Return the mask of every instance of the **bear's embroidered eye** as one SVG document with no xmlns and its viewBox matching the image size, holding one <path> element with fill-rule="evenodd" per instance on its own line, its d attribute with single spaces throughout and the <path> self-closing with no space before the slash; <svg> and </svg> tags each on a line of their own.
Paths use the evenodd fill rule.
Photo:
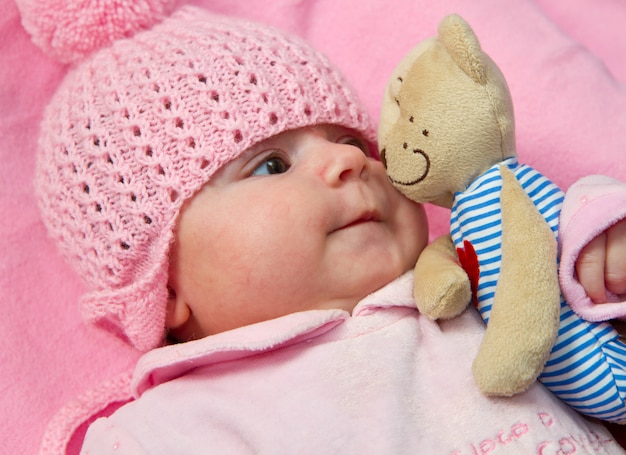
<svg viewBox="0 0 626 455">
<path fill-rule="evenodd" d="M 428 137 L 429 135 L 429 131 L 426 129 L 425 128 L 422 132 L 423 136 Z"/>
<path fill-rule="evenodd" d="M 414 121 L 414 117 L 412 116 L 409 117 L 409 122 L 413 123 Z"/>
<path fill-rule="evenodd" d="M 395 101 L 398 106 L 400 106 L 400 103 L 398 98 L 394 98 Z"/>
</svg>

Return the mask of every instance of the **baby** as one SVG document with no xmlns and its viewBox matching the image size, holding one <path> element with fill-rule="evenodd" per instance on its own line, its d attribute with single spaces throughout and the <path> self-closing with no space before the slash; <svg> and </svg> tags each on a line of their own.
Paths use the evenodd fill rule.
<svg viewBox="0 0 626 455">
<path fill-rule="evenodd" d="M 427 241 L 427 226 L 424 211 L 392 189 L 380 162 L 371 157 L 369 147 L 360 134 L 338 125 L 313 125 L 283 132 L 255 144 L 214 174 L 209 182 L 184 206 L 175 234 L 175 240 L 170 255 L 169 285 L 171 289 L 166 324 L 177 339 L 187 341 L 302 311 L 339 309 L 350 313 L 360 300 L 411 268 Z"/>
<path fill-rule="evenodd" d="M 274 453 L 422 453 L 445 454 L 484 453 L 624 453 L 607 431 L 564 406 L 537 383 L 520 396 L 503 399 L 486 398 L 475 389 L 470 369 L 485 327 L 471 309 L 452 321 L 434 322 L 419 314 L 412 296 L 412 269 L 429 236 L 424 209 L 401 196 L 391 186 L 373 145 L 374 133 L 367 114 L 340 74 L 318 53 L 299 40 L 263 26 L 213 15 L 192 7 L 183 7 L 147 30 L 73 57 L 77 62 L 48 107 L 42 126 L 36 182 L 44 220 L 61 249 L 92 289 L 81 301 L 85 318 L 122 337 L 143 352 L 130 384 L 135 400 L 89 426 L 82 453 Z M 621 247 L 600 239 L 588 249 L 581 271 L 594 284 L 604 280 L 604 253 L 610 264 Z M 613 239 L 614 230 L 601 235 Z"/>
</svg>

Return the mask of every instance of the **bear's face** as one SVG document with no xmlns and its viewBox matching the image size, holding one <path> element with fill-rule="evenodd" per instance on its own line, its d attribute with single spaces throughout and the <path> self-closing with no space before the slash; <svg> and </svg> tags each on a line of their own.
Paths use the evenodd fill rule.
<svg viewBox="0 0 626 455">
<path fill-rule="evenodd" d="M 422 43 L 404 58 L 390 78 L 382 105 L 379 133 L 379 144 L 388 175 L 394 186 L 409 198 L 418 202 L 429 202 L 447 207 L 451 206 L 454 193 L 463 190 L 478 176 L 494 164 L 502 160 L 504 143 L 497 108 L 494 104 L 493 89 L 489 76 L 495 74 L 485 67 L 481 79 L 470 76 L 449 51 L 440 39 L 431 39 Z M 471 63 L 482 61 L 479 57 Z"/>
</svg>

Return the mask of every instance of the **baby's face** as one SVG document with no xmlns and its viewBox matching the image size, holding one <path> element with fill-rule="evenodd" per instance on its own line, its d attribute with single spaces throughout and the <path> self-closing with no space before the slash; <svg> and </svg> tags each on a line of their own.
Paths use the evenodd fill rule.
<svg viewBox="0 0 626 455">
<path fill-rule="evenodd" d="M 175 294 L 168 307 L 168 323 L 178 337 L 193 339 L 300 311 L 319 309 L 343 309 L 349 312 L 364 297 L 413 267 L 427 240 L 427 222 L 422 206 L 409 201 L 392 187 L 381 163 L 370 157 L 364 142 L 347 129 L 335 126 L 319 126 L 286 132 L 258 144 L 221 169 L 200 192 L 187 203 L 181 214 L 171 258 L 170 284 Z"/>
</svg>

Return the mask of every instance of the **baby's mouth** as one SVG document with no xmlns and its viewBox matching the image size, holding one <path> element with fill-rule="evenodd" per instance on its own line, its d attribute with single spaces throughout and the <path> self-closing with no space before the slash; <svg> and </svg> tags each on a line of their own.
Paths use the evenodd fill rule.
<svg viewBox="0 0 626 455">
<path fill-rule="evenodd" d="M 353 219 L 342 225 L 338 228 L 330 232 L 332 233 L 341 230 L 346 229 L 370 222 L 380 222 L 381 220 L 380 214 L 375 211 L 366 211 Z"/>
</svg>

